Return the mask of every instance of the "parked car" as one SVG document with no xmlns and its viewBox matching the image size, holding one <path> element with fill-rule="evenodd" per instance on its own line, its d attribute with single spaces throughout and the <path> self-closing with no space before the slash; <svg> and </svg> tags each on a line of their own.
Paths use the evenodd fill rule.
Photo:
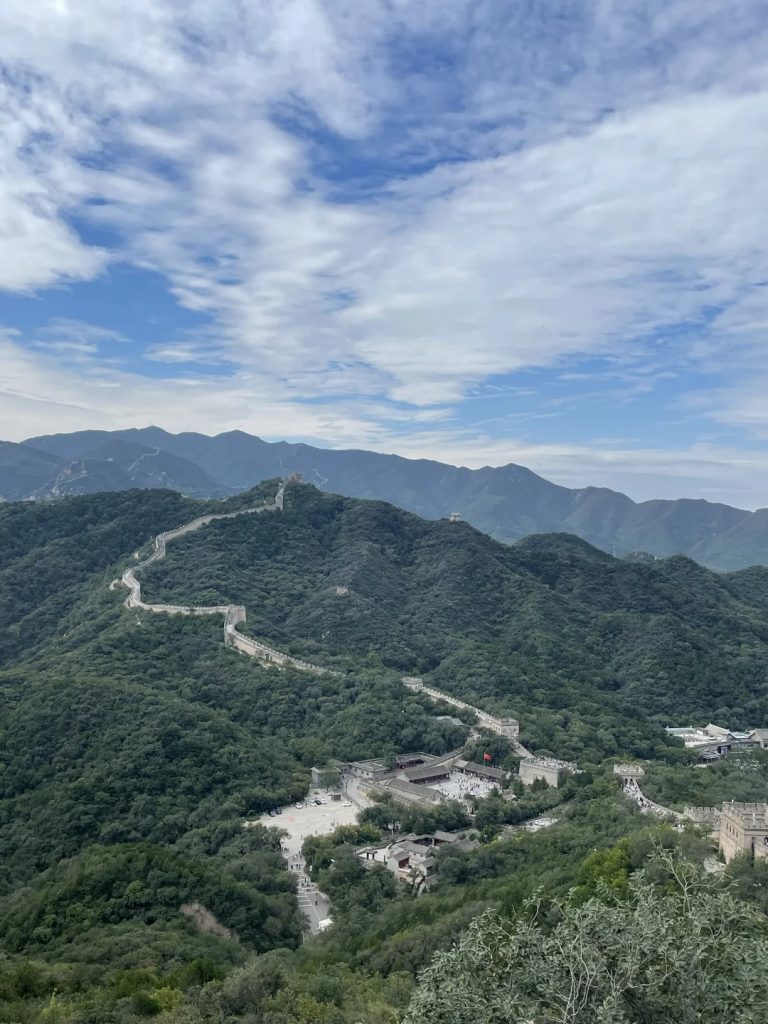
<svg viewBox="0 0 768 1024">
<path fill-rule="evenodd" d="M 295 803 L 295 807 L 298 809 L 299 809 L 303 808 L 304 804 L 300 801 Z"/>
</svg>

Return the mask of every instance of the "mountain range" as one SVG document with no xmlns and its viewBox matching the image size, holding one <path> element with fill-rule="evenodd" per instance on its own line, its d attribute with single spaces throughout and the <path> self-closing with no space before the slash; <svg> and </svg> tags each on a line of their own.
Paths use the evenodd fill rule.
<svg viewBox="0 0 768 1024">
<path fill-rule="evenodd" d="M 0 442 L 0 496 L 6 500 L 48 499 L 70 495 L 151 487 L 168 488 L 192 497 L 222 497 L 242 491 L 265 479 L 295 472 L 320 488 L 353 497 L 382 499 L 433 520 L 458 512 L 465 520 L 500 541 L 511 542 L 534 533 L 569 532 L 608 552 L 622 556 L 641 551 L 660 558 L 682 553 L 715 570 L 730 570 L 768 564 L 768 508 L 751 512 L 719 503 L 687 499 L 636 502 L 620 492 L 598 487 L 568 488 L 555 484 L 516 464 L 472 470 L 429 460 L 414 460 L 362 450 L 330 450 L 299 443 L 269 442 L 237 430 L 212 437 L 197 433 L 171 434 L 157 427 L 116 431 L 90 431 L 34 437 L 19 444 Z"/>
</svg>

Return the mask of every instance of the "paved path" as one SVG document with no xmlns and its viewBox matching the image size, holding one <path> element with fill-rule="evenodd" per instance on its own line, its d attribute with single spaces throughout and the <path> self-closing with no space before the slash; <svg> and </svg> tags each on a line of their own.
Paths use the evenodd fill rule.
<svg viewBox="0 0 768 1024">
<path fill-rule="evenodd" d="M 374 802 L 370 799 L 360 785 L 358 780 L 349 777 L 344 784 L 344 792 L 350 802 L 360 809 L 364 809 L 373 805 Z"/>
<path fill-rule="evenodd" d="M 308 934 L 313 935 L 318 934 L 321 930 L 319 926 L 321 921 L 328 920 L 331 916 L 331 904 L 329 898 L 318 890 L 317 886 L 310 882 L 307 876 L 303 874 L 299 878 L 298 901 L 299 909 L 306 918 L 308 925 Z"/>
<path fill-rule="evenodd" d="M 673 819 L 677 824 L 687 819 L 685 815 L 672 809 L 656 803 L 645 796 L 635 778 L 628 778 L 623 781 L 622 787 L 626 795 L 635 802 L 637 803 L 642 813 L 649 813 L 661 817 Z"/>
<path fill-rule="evenodd" d="M 330 899 L 318 890 L 307 874 L 302 849 L 306 837 L 329 834 L 339 826 L 353 824 L 357 821 L 358 809 L 350 800 L 332 801 L 324 791 L 317 791 L 316 795 L 321 796 L 326 801 L 318 806 L 308 801 L 301 802 L 301 807 L 285 806 L 277 816 L 264 815 L 243 824 L 245 828 L 258 824 L 268 828 L 280 828 L 286 833 L 281 839 L 281 851 L 289 869 L 297 876 L 299 907 L 306 914 L 308 934 L 316 934 L 319 922 L 331 916 Z"/>
</svg>

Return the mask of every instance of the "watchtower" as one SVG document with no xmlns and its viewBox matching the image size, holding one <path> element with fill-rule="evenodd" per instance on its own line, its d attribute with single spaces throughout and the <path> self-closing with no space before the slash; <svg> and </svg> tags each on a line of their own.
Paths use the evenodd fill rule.
<svg viewBox="0 0 768 1024">
<path fill-rule="evenodd" d="M 768 857 L 768 803 L 747 803 L 725 802 L 721 814 L 719 847 L 727 863 L 736 857 L 743 854 L 760 859 Z"/>
<path fill-rule="evenodd" d="M 519 721 L 512 717 L 501 717 L 497 719 L 498 723 L 499 733 L 503 736 L 510 739 L 518 739 L 520 730 Z"/>
</svg>

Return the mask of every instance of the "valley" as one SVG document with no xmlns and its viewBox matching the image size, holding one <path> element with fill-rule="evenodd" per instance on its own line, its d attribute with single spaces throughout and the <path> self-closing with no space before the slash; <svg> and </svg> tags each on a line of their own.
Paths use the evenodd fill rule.
<svg viewBox="0 0 768 1024">
<path fill-rule="evenodd" d="M 768 242 L 760 215 L 768 197 L 768 23 L 764 4 L 650 0 L 549 3 L 268 0 L 6 0 L 0 4 L 0 949 L 0 1024 L 768 1024 L 768 381 L 765 367 Z"/>
</svg>

